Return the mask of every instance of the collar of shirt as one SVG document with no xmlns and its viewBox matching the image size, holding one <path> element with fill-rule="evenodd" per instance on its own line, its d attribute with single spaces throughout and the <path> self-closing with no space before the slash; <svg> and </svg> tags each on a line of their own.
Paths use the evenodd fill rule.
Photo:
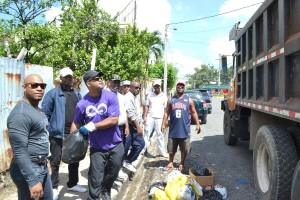
<svg viewBox="0 0 300 200">
<path fill-rule="evenodd" d="M 61 84 L 61 88 L 63 92 L 67 91 L 70 92 L 74 90 L 71 86 L 71 88 L 68 88 Z"/>
</svg>

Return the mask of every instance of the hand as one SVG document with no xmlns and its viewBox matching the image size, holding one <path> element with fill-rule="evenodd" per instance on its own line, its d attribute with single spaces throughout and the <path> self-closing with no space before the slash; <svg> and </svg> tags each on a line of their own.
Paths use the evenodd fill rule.
<svg viewBox="0 0 300 200">
<path fill-rule="evenodd" d="M 144 117 L 143 124 L 146 125 L 147 123 L 147 117 Z"/>
<path fill-rule="evenodd" d="M 165 133 L 166 128 L 165 124 L 162 124 L 161 130 L 163 132 L 161 133 Z"/>
<path fill-rule="evenodd" d="M 129 128 L 125 128 L 124 133 L 125 131 L 126 138 L 128 136 L 130 131 L 129 132 Z"/>
<path fill-rule="evenodd" d="M 29 188 L 30 192 L 31 198 L 40 198 L 44 196 L 43 188 L 41 183 L 40 182 L 35 185 Z"/>
<path fill-rule="evenodd" d="M 93 122 L 89 122 L 89 123 L 81 127 L 80 126 L 79 132 L 83 135 L 87 135 L 91 132 L 96 130 L 95 124 Z"/>
<path fill-rule="evenodd" d="M 200 134 L 201 130 L 200 125 L 197 125 L 196 128 L 196 130 L 195 130 L 197 134 Z"/>
<path fill-rule="evenodd" d="M 142 136 L 143 134 L 143 130 L 139 125 L 137 128 L 137 135 Z"/>
</svg>

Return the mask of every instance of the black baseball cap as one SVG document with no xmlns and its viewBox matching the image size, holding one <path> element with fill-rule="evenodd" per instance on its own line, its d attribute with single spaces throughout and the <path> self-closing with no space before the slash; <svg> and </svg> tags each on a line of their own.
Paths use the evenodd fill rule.
<svg viewBox="0 0 300 200">
<path fill-rule="evenodd" d="M 120 81 L 121 79 L 119 75 L 114 74 L 114 75 L 111 76 L 111 81 L 116 81 L 114 80 Z"/>
<path fill-rule="evenodd" d="M 88 71 L 84 74 L 83 79 L 85 83 L 89 80 L 96 77 L 100 77 L 104 75 L 103 74 L 102 72 L 98 72 L 94 70 L 90 70 Z"/>
</svg>

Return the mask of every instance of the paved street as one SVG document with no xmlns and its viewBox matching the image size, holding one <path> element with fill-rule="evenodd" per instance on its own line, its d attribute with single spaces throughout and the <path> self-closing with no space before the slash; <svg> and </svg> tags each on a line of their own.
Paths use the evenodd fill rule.
<svg viewBox="0 0 300 200">
<path fill-rule="evenodd" d="M 228 195 L 227 200 L 253 200 L 257 199 L 254 187 L 252 168 L 252 151 L 248 150 L 248 142 L 239 142 L 237 146 L 231 147 L 226 145 L 223 140 L 223 111 L 220 110 L 220 99 L 213 98 L 213 113 L 209 115 L 207 124 L 201 126 L 202 131 L 200 135 L 192 134 L 191 143 L 192 149 L 186 160 L 186 168 L 185 173 L 188 173 L 188 168 L 197 165 L 209 168 L 215 173 L 215 184 L 220 184 L 227 188 Z M 141 200 L 147 199 L 147 194 L 149 186 L 154 182 L 163 181 L 167 173 L 159 168 L 166 166 L 168 162 L 166 158 L 159 157 L 149 158 L 144 157 L 138 168 L 138 172 L 132 176 L 129 177 L 129 181 L 124 183 L 121 188 L 119 193 L 115 194 L 115 200 L 130 200 L 137 199 Z M 87 199 L 87 193 L 81 194 L 70 192 L 66 190 L 67 172 L 67 165 L 63 164 L 60 172 L 61 182 L 59 189 L 61 200 L 66 200 Z M 87 174 L 89 162 L 89 155 L 85 160 L 80 163 L 80 179 L 79 183 L 87 188 Z M 14 186 L 3 189 L 0 194 L 0 199 L 9 200 L 17 199 L 16 190 Z M 156 141 L 153 137 L 149 152 L 154 155 L 156 154 Z M 175 162 L 179 163 L 179 152 L 175 157 Z M 196 128 L 192 125 L 191 129 L 192 131 Z"/>
<path fill-rule="evenodd" d="M 215 173 L 215 184 L 220 184 L 227 188 L 228 196 L 226 199 L 231 200 L 253 200 L 257 199 L 254 187 L 252 168 L 252 151 L 248 150 L 248 142 L 239 142 L 237 146 L 232 147 L 225 145 L 223 137 L 223 112 L 220 108 L 221 99 L 213 98 L 213 109 L 212 114 L 209 115 L 207 124 L 201 126 L 202 131 L 200 135 L 192 134 L 191 142 L 192 149 L 186 160 L 186 168 L 185 173 L 188 174 L 188 168 L 197 165 L 209 168 Z M 155 182 L 163 181 L 167 173 L 159 169 L 159 167 L 164 166 L 168 163 L 167 160 L 160 157 L 155 158 L 145 158 L 143 165 L 140 168 L 138 173 L 133 177 L 133 181 L 129 182 L 130 187 L 126 187 L 128 191 L 123 191 L 119 199 L 129 200 L 134 199 L 147 199 L 147 192 L 150 185 Z M 180 162 L 179 153 L 175 155 L 178 164 Z M 155 149 L 152 149 L 151 153 L 155 154 Z M 192 126 L 191 130 L 195 130 L 195 126 Z"/>
</svg>

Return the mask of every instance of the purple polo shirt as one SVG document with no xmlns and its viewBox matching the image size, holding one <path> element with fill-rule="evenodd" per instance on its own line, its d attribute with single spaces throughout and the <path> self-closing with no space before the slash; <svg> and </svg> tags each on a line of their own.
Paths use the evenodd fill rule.
<svg viewBox="0 0 300 200">
<path fill-rule="evenodd" d="M 74 119 L 74 123 L 87 123 L 91 122 L 91 121 L 95 123 L 100 122 L 107 118 L 112 117 L 120 116 L 120 112 L 118 99 L 115 93 L 102 89 L 102 93 L 100 97 L 94 98 L 87 94 L 77 103 L 75 116 Z M 99 129 L 94 131 L 89 134 L 90 142 L 90 146 L 97 149 L 104 150 L 109 150 L 114 148 L 118 144 L 123 141 L 122 140 L 121 134 L 117 124 L 114 126 L 109 128 L 103 129 Z"/>
</svg>

